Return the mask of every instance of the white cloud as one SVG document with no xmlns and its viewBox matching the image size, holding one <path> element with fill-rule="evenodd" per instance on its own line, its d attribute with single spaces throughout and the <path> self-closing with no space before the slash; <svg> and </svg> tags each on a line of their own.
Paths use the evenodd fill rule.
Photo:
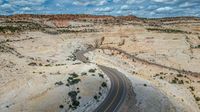
<svg viewBox="0 0 200 112">
<path fill-rule="evenodd" d="M 28 7 L 24 7 L 20 10 L 27 11 L 31 10 L 32 9 Z"/>
<path fill-rule="evenodd" d="M 123 5 L 123 7 L 122 5 L 120 9 L 123 10 L 129 10 L 129 6 L 127 5 Z"/>
<path fill-rule="evenodd" d="M 48 0 L 13 0 L 9 2 L 11 3 L 9 4 L 22 6 L 31 5 L 40 5 L 44 3 L 44 2 Z"/>
<path fill-rule="evenodd" d="M 180 4 L 179 7 L 184 8 L 185 7 L 189 7 L 195 5 L 196 5 L 196 3 L 192 3 L 187 2 Z"/>
<path fill-rule="evenodd" d="M 132 4 L 136 2 L 138 0 L 127 0 L 127 4 Z"/>
<path fill-rule="evenodd" d="M 103 0 L 101 1 L 96 5 L 103 5 L 107 4 L 107 0 Z"/>
<path fill-rule="evenodd" d="M 145 1 L 146 0 L 126 0 L 127 5 L 128 4 L 141 3 Z"/>
<path fill-rule="evenodd" d="M 122 13 L 122 11 L 120 10 L 116 12 L 117 14 L 121 15 Z"/>
<path fill-rule="evenodd" d="M 84 0 L 86 1 L 75 0 L 72 4 L 76 5 L 80 5 L 84 6 L 91 5 L 101 6 L 107 4 L 108 3 L 107 0 L 100 0 L 92 1 L 88 1 Z"/>
<path fill-rule="evenodd" d="M 175 2 L 177 0 L 151 0 L 154 2 L 158 2 L 162 3 L 169 2 Z"/>
<path fill-rule="evenodd" d="M 125 3 L 131 4 L 137 1 L 135 0 L 127 0 L 127 2 Z"/>
<path fill-rule="evenodd" d="M 113 0 L 114 3 L 119 3 L 121 1 L 119 0 Z"/>
<path fill-rule="evenodd" d="M 174 8 L 168 7 L 162 7 L 155 10 L 158 12 L 163 12 L 172 10 Z"/>
<path fill-rule="evenodd" d="M 114 9 L 113 8 L 107 7 L 103 8 L 97 8 L 96 7 L 95 12 L 110 12 Z"/>
<path fill-rule="evenodd" d="M 4 4 L 0 6 L 2 7 L 0 8 L 6 9 L 11 8 L 11 5 L 9 4 Z"/>
</svg>

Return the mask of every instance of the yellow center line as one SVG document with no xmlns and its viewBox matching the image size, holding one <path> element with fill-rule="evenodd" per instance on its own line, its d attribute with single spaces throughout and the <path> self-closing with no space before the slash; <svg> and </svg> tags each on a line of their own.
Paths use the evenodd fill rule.
<svg viewBox="0 0 200 112">
<path fill-rule="evenodd" d="M 113 99 L 104 112 L 106 112 L 111 106 L 114 102 L 114 101 L 116 98 L 119 92 L 119 81 L 117 81 L 117 85 L 118 89 L 117 87 L 117 93 L 114 97 Z M 111 72 L 107 71 L 108 72 L 112 74 Z M 113 76 L 116 78 L 114 75 Z"/>
</svg>

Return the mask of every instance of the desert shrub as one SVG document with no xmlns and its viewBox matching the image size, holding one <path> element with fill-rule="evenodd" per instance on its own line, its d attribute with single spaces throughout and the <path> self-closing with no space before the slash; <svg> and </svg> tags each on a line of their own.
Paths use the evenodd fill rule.
<svg viewBox="0 0 200 112">
<path fill-rule="evenodd" d="M 45 66 L 52 66 L 50 64 L 46 64 Z"/>
<path fill-rule="evenodd" d="M 0 32 L 7 33 L 5 32 L 9 31 L 13 33 L 14 32 L 20 31 L 22 30 L 18 27 L 10 26 L 0 26 Z"/>
<path fill-rule="evenodd" d="M 200 97 L 196 97 L 195 95 L 195 100 L 198 101 L 200 101 Z"/>
<path fill-rule="evenodd" d="M 177 74 L 177 77 L 183 77 L 183 75 L 181 74 Z"/>
<path fill-rule="evenodd" d="M 70 56 L 68 56 L 67 60 L 70 60 L 75 61 L 77 59 L 75 55 L 73 54 Z"/>
<path fill-rule="evenodd" d="M 171 83 L 175 83 L 174 84 L 178 82 L 174 79 L 173 79 Z"/>
<path fill-rule="evenodd" d="M 64 106 L 62 105 L 60 105 L 59 108 L 64 108 Z"/>
<path fill-rule="evenodd" d="M 74 79 L 73 77 L 69 77 L 67 80 L 69 85 L 73 85 L 78 83 L 82 80 L 80 79 Z"/>
<path fill-rule="evenodd" d="M 94 98 L 96 101 L 98 99 L 97 95 L 95 95 Z"/>
<path fill-rule="evenodd" d="M 80 103 L 77 99 L 78 92 L 74 91 L 72 91 L 67 94 L 70 96 L 71 100 L 72 103 L 69 107 L 73 109 L 76 109 L 78 105 L 79 107 Z M 79 99 L 81 99 L 80 95 L 78 98 Z"/>
<path fill-rule="evenodd" d="M 179 84 L 184 84 L 183 80 L 179 80 L 178 83 Z"/>
<path fill-rule="evenodd" d="M 75 107 L 79 106 L 80 102 L 78 100 L 74 100 L 73 102 L 72 100 L 72 105 Z"/>
<path fill-rule="evenodd" d="M 32 62 L 27 65 L 31 66 L 36 66 L 38 65 L 34 62 Z"/>
<path fill-rule="evenodd" d="M 147 28 L 148 31 L 156 31 L 168 33 L 188 33 L 185 31 L 174 29 L 168 29 L 154 28 Z"/>
<path fill-rule="evenodd" d="M 96 69 L 89 69 L 90 74 L 91 73 L 95 73 Z"/>
<path fill-rule="evenodd" d="M 76 99 L 78 93 L 75 91 L 71 91 L 67 94 L 72 98 L 70 99 Z"/>
<path fill-rule="evenodd" d="M 98 73 L 99 77 L 104 78 L 104 75 L 100 73 Z"/>
<path fill-rule="evenodd" d="M 196 89 L 192 86 L 189 87 L 191 91 L 194 91 Z"/>
<path fill-rule="evenodd" d="M 200 45 L 198 45 L 194 48 L 200 48 Z"/>
<path fill-rule="evenodd" d="M 103 87 L 107 87 L 107 86 L 106 82 L 104 82 L 100 85 Z"/>
<path fill-rule="evenodd" d="M 57 82 L 56 81 L 55 85 L 61 85 L 65 84 L 61 81 Z"/>
<path fill-rule="evenodd" d="M 70 73 L 72 74 L 68 74 L 74 78 L 78 77 L 78 74 L 74 73 Z"/>
<path fill-rule="evenodd" d="M 83 76 L 88 74 L 86 72 L 82 72 L 81 75 Z"/>
</svg>

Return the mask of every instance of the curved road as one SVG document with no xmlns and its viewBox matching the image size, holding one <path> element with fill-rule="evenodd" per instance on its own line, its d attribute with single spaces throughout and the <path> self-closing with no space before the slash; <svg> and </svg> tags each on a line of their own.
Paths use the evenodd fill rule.
<svg viewBox="0 0 200 112">
<path fill-rule="evenodd" d="M 120 110 L 122 106 L 125 101 L 125 100 L 128 95 L 128 88 L 129 88 L 127 80 L 125 76 L 121 73 L 115 69 L 114 69 L 100 65 L 98 65 L 101 70 L 110 78 L 111 83 L 111 87 L 109 92 L 105 99 L 94 111 L 95 112 L 115 112 Z M 85 51 L 79 51 L 75 54 L 76 58 L 80 60 L 85 63 L 89 63 L 89 62 L 85 56 L 83 54 L 89 51 L 91 51 L 95 49 L 93 48 L 94 49 L 89 49 Z"/>
</svg>

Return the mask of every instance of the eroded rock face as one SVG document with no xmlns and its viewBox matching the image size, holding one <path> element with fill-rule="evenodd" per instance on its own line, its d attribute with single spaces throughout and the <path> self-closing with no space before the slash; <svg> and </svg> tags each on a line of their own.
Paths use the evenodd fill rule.
<svg viewBox="0 0 200 112">
<path fill-rule="evenodd" d="M 69 22 L 68 20 L 61 20 L 57 19 L 59 20 L 53 20 L 52 22 L 55 26 L 59 28 L 62 27 L 68 27 L 69 25 L 68 21 Z"/>
</svg>

